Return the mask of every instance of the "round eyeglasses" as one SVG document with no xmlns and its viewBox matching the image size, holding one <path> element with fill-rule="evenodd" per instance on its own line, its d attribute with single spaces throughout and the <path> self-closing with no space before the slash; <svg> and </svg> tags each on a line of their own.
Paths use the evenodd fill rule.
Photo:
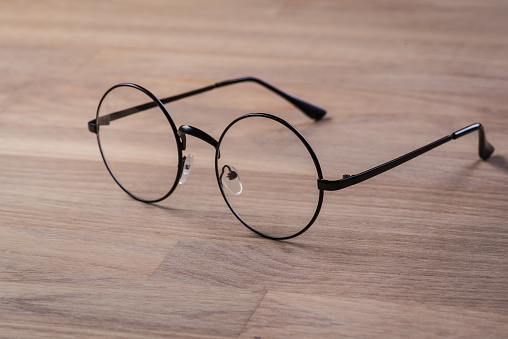
<svg viewBox="0 0 508 339">
<path fill-rule="evenodd" d="M 478 123 L 469 126 L 398 158 L 355 175 L 345 175 L 340 180 L 323 180 L 320 164 L 313 150 L 301 133 L 285 120 L 270 114 L 254 113 L 244 115 L 231 122 L 225 129 L 218 140 L 196 127 L 183 125 L 177 128 L 164 104 L 220 87 L 247 81 L 258 83 L 285 99 L 313 119 L 318 120 L 326 113 L 323 109 L 295 97 L 259 79 L 250 77 L 230 80 L 160 100 L 143 87 L 133 84 L 118 84 L 107 91 L 101 99 L 95 119 L 88 123 L 89 131 L 96 133 L 101 154 L 108 171 L 120 187 L 133 198 L 148 203 L 158 202 L 168 197 L 178 186 L 186 181 L 192 167 L 192 155 L 182 155 L 186 148 L 186 137 L 190 135 L 208 143 L 215 148 L 215 170 L 218 185 L 225 202 L 238 220 L 255 233 L 268 238 L 281 240 L 295 237 L 306 231 L 316 219 L 322 206 L 324 190 L 339 190 L 371 178 L 445 143 L 474 131 L 479 130 L 479 156 L 486 160 L 494 150 L 485 137 L 483 126 Z"/>
</svg>

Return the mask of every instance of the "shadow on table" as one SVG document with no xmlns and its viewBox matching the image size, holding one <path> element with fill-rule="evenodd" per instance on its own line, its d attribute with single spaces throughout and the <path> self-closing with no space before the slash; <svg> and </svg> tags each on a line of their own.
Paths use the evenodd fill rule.
<svg viewBox="0 0 508 339">
<path fill-rule="evenodd" d="M 487 160 L 487 162 L 500 169 L 506 172 L 508 172 L 508 161 L 501 155 L 494 155 L 496 154 L 492 155 L 490 159 Z"/>
</svg>

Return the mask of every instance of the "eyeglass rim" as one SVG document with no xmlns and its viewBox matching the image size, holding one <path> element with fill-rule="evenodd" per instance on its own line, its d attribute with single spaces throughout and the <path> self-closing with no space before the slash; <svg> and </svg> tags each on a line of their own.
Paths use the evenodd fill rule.
<svg viewBox="0 0 508 339">
<path fill-rule="evenodd" d="M 131 83 L 121 83 L 111 87 L 105 92 L 100 101 L 97 110 L 96 116 L 97 140 L 102 159 L 108 171 L 117 184 L 118 184 L 123 191 L 136 200 L 147 203 L 155 203 L 163 200 L 170 196 L 176 188 L 183 171 L 183 165 L 182 146 L 180 138 L 177 133 L 177 128 L 171 116 L 166 108 L 158 98 L 148 90 L 141 86 Z M 160 198 L 154 199 L 144 199 L 137 196 L 125 188 L 116 177 L 109 165 L 103 152 L 100 140 L 100 128 L 99 119 L 100 109 L 104 100 L 108 94 L 119 87 L 129 87 L 140 91 L 149 97 L 152 101 L 156 103 L 159 108 L 165 116 L 169 123 L 173 132 L 178 151 L 178 170 L 173 184 L 169 191 L 165 195 Z"/>
<path fill-rule="evenodd" d="M 323 203 L 324 191 L 318 188 L 317 182 L 323 178 L 321 167 L 318 159 L 313 149 L 303 135 L 292 125 L 283 119 L 274 115 L 266 113 L 250 113 L 241 116 L 232 121 L 223 131 L 218 141 L 215 156 L 215 169 L 217 182 L 223 198 L 231 211 L 242 224 L 255 233 L 266 238 L 276 240 L 284 240 L 293 238 L 300 235 L 310 228 L 317 218 L 320 212 Z M 271 119 L 281 124 L 293 132 L 300 140 L 304 145 L 311 156 L 315 166 L 318 177 L 316 181 L 316 188 L 319 192 L 318 201 L 314 215 L 306 226 L 296 233 L 288 236 L 276 237 L 259 231 L 252 227 L 241 218 L 230 204 L 221 185 L 218 164 L 220 156 L 220 146 L 228 130 L 236 123 L 244 119 L 250 118 L 253 117 L 259 117 Z"/>
</svg>

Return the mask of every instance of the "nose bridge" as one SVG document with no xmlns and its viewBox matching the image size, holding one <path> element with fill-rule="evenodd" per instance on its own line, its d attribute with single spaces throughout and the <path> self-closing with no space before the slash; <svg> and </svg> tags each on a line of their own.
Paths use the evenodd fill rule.
<svg viewBox="0 0 508 339">
<path fill-rule="evenodd" d="M 217 148 L 218 142 L 211 136 L 207 133 L 195 127 L 188 125 L 183 125 L 179 127 L 178 131 L 178 135 L 181 137 L 182 141 L 182 147 L 185 151 L 186 146 L 185 137 L 185 135 L 190 135 L 204 141 L 209 144 L 215 148 Z"/>
</svg>

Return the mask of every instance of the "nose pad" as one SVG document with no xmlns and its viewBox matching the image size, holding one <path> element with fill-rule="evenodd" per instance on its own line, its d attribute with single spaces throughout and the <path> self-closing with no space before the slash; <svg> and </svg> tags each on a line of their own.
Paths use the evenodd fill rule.
<svg viewBox="0 0 508 339">
<path fill-rule="evenodd" d="M 179 181 L 179 184 L 184 184 L 186 181 L 190 173 L 193 162 L 193 155 L 191 154 L 188 155 L 184 157 L 184 162 L 182 174 Z"/>
<path fill-rule="evenodd" d="M 237 170 L 233 167 L 228 165 L 223 165 L 220 177 L 222 185 L 228 189 L 232 194 L 237 195 L 241 194 L 243 190 L 243 187 Z M 225 169 L 227 171 L 225 174 Z"/>
</svg>

